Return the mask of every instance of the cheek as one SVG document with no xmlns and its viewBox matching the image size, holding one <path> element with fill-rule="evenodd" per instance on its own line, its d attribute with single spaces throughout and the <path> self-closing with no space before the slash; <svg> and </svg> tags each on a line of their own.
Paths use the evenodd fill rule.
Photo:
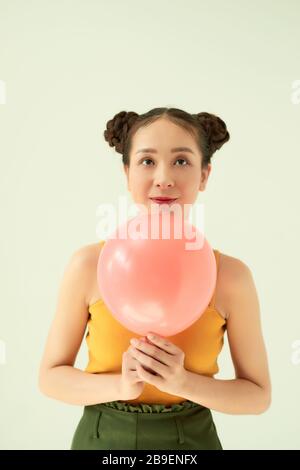
<svg viewBox="0 0 300 470">
<path fill-rule="evenodd" d="M 132 182 L 137 186 L 142 183 L 148 181 L 150 178 L 150 172 L 148 175 L 147 172 L 136 169 L 136 170 L 132 172 L 131 179 Z"/>
<path fill-rule="evenodd" d="M 196 174 L 192 175 L 183 182 L 182 183 L 182 187 L 184 188 L 184 192 L 187 194 L 193 194 L 196 192 L 197 194 L 200 185 L 201 179 L 200 173 L 198 177 Z"/>
<path fill-rule="evenodd" d="M 130 185 L 133 192 L 137 193 L 141 193 L 146 185 L 147 183 L 147 178 L 142 174 L 138 172 L 132 172 L 131 176 L 130 177 Z"/>
</svg>

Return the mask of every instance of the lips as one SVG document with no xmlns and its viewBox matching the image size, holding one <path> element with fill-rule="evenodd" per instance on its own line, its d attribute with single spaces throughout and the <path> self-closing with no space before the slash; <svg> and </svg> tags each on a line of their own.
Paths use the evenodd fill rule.
<svg viewBox="0 0 300 470">
<path fill-rule="evenodd" d="M 161 204 L 162 203 L 170 203 L 176 201 L 178 198 L 161 197 L 156 197 L 158 198 L 149 198 L 153 201 Z"/>
<path fill-rule="evenodd" d="M 153 197 L 149 199 L 152 199 L 164 201 L 168 201 L 177 199 L 178 198 L 164 197 Z"/>
</svg>

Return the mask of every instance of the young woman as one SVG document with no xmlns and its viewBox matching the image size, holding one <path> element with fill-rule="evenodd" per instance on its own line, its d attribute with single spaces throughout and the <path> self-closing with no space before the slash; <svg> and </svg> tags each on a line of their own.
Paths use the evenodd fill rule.
<svg viewBox="0 0 300 470">
<path fill-rule="evenodd" d="M 217 280 L 214 293 L 206 310 L 189 328 L 171 337 L 140 338 L 120 324 L 112 315 L 100 297 L 96 274 L 99 255 L 106 240 L 82 247 L 73 254 L 66 268 L 59 291 L 56 313 L 50 330 L 40 368 L 39 387 L 44 394 L 67 403 L 85 406 L 83 414 L 73 436 L 71 449 L 203 449 L 223 450 L 210 409 L 229 414 L 260 414 L 267 410 L 271 401 L 271 386 L 266 352 L 261 327 L 259 302 L 252 274 L 248 266 L 239 259 L 214 250 L 217 268 Z M 190 114 L 177 108 L 156 108 L 142 115 L 123 111 L 108 122 L 104 135 L 107 142 L 121 154 L 128 188 L 135 202 L 150 208 L 157 197 L 174 198 L 179 205 L 194 204 L 199 191 L 204 191 L 211 171 L 211 156 L 230 138 L 225 123 L 217 116 L 208 113 Z M 218 371 L 217 359 L 222 347 L 226 330 L 236 377 L 230 380 L 220 380 L 213 377 Z M 88 329 L 86 337 L 90 360 L 84 372 L 73 366 L 87 325 Z M 131 344 L 131 338 L 139 339 L 138 344 Z"/>
</svg>

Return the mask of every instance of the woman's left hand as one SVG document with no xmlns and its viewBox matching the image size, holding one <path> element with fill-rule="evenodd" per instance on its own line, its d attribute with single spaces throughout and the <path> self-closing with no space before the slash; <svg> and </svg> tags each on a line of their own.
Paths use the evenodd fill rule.
<svg viewBox="0 0 300 470">
<path fill-rule="evenodd" d="M 138 339 L 138 344 L 134 345 L 131 340 L 131 346 L 128 351 L 137 361 L 136 366 L 139 377 L 144 381 L 155 386 L 160 390 L 167 393 L 177 395 L 181 395 L 187 376 L 187 371 L 184 367 L 184 363 L 185 353 L 178 347 L 166 339 L 155 334 L 153 339 L 147 335 L 147 342 L 142 338 Z M 143 366 L 148 367 L 158 374 L 158 376 L 146 371 Z"/>
</svg>

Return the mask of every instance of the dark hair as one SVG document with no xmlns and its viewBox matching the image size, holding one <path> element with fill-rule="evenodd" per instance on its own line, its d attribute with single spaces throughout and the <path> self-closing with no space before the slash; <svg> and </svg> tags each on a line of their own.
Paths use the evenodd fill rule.
<svg viewBox="0 0 300 470">
<path fill-rule="evenodd" d="M 150 124 L 160 118 L 166 118 L 185 129 L 195 137 L 198 147 L 202 155 L 202 168 L 206 167 L 210 162 L 211 157 L 215 151 L 221 148 L 223 144 L 229 140 L 230 135 L 223 120 L 216 115 L 205 112 L 201 112 L 197 114 L 191 114 L 180 109 L 163 107 L 165 108 L 155 108 L 141 115 L 134 112 L 130 112 L 122 111 L 116 114 L 112 119 L 108 121 L 104 133 L 104 138 L 112 148 L 114 145 L 116 151 L 122 154 L 122 158 L 123 164 L 129 166 L 130 160 L 130 154 L 133 135 L 139 128 Z"/>
</svg>

